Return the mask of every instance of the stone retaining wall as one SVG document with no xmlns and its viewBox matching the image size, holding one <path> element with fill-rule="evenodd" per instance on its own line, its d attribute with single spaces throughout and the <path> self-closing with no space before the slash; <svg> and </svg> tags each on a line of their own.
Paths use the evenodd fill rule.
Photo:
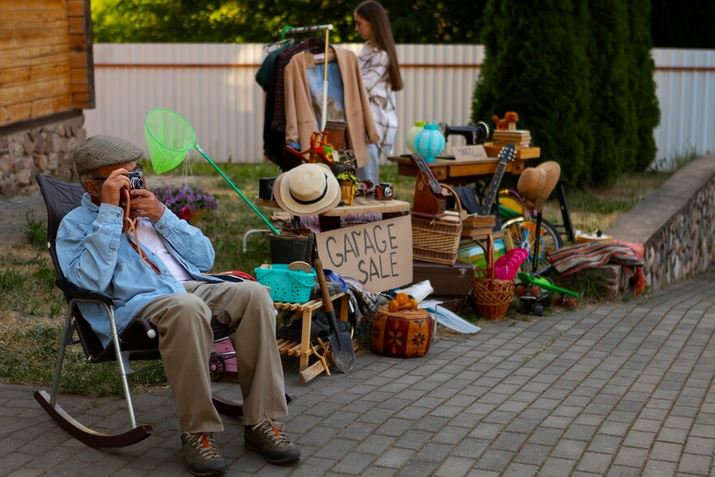
<svg viewBox="0 0 715 477">
<path fill-rule="evenodd" d="M 696 193 L 689 203 L 677 214 L 673 216 L 667 225 L 656 232 L 645 244 L 644 249 L 647 275 L 651 286 L 655 289 L 693 276 L 698 273 L 706 271 L 715 259 L 715 242 L 713 238 L 715 234 L 715 179 L 711 179 L 705 187 Z"/>
<path fill-rule="evenodd" d="M 86 131 L 83 126 L 84 120 L 84 115 L 80 113 L 73 117 L 34 128 L 5 135 L 0 134 L 0 196 L 6 198 L 34 191 L 37 187 L 33 179 L 36 173 L 47 173 L 64 180 L 76 179 L 72 158 L 72 153 L 78 144 L 86 141 Z"/>
<path fill-rule="evenodd" d="M 704 156 L 682 168 L 657 190 L 647 197 L 632 210 L 621 216 L 607 232 L 615 238 L 643 245 L 646 277 L 651 290 L 657 290 L 705 271 L 715 263 L 715 156 Z"/>
</svg>

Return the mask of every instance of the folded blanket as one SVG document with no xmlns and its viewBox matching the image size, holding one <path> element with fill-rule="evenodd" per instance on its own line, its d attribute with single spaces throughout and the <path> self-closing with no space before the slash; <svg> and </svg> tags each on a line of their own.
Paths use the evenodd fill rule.
<svg viewBox="0 0 715 477">
<path fill-rule="evenodd" d="M 564 247 L 549 253 L 547 257 L 560 276 L 564 277 L 572 275 L 584 269 L 595 268 L 609 263 L 613 263 L 629 267 L 643 267 L 642 261 L 638 257 L 632 247 L 616 242 L 610 242 L 596 241 Z"/>
</svg>

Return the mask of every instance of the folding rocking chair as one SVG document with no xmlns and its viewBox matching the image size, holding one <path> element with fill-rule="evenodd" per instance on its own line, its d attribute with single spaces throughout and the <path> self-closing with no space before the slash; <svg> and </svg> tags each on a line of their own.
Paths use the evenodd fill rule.
<svg viewBox="0 0 715 477">
<path fill-rule="evenodd" d="M 129 446 L 146 438 L 153 432 L 151 425 L 137 425 L 130 392 L 127 376 L 134 372 L 129 365 L 130 360 L 154 360 L 161 359 L 156 331 L 151 323 L 146 320 L 134 320 L 119 334 L 117 330 L 112 302 L 109 298 L 77 288 L 65 278 L 59 266 L 55 248 L 55 242 L 59 225 L 63 217 L 70 211 L 80 205 L 83 190 L 80 185 L 64 182 L 46 175 L 37 175 L 36 179 L 48 212 L 48 249 L 57 274 L 56 284 L 63 292 L 69 308 L 64 324 L 53 379 L 51 394 L 43 390 L 35 391 L 34 397 L 59 426 L 72 436 L 91 447 L 109 448 Z M 56 403 L 66 346 L 77 343 L 81 344 L 88 362 L 93 363 L 117 360 L 131 425 L 131 430 L 122 433 L 110 434 L 98 432 L 79 423 Z M 113 342 L 104 347 L 80 312 L 78 304 L 85 302 L 99 303 L 104 309 L 110 322 Z M 233 416 L 243 416 L 242 405 L 213 396 L 214 405 L 219 412 Z M 214 339 L 224 339 L 229 331 L 224 327 L 214 329 Z M 72 338 L 75 330 L 78 340 Z"/>
</svg>

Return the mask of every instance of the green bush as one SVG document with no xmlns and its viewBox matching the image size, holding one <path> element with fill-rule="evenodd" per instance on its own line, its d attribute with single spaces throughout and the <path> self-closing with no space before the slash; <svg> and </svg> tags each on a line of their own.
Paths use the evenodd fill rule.
<svg viewBox="0 0 715 477">
<path fill-rule="evenodd" d="M 486 55 L 473 98 L 472 121 L 484 120 L 511 110 L 520 113 L 519 129 L 530 129 L 533 142 L 541 147 L 543 159 L 559 161 L 563 175 L 575 186 L 612 184 L 623 172 L 643 171 L 656 158 L 653 131 L 659 116 L 653 73 L 654 67 L 650 54 L 650 33 L 647 26 L 650 11 L 646 1 L 622 2 L 615 0 L 590 2 L 586 0 L 533 2 L 523 0 L 499 1 L 489 0 L 485 10 L 483 37 Z"/>
<path fill-rule="evenodd" d="M 26 221 L 23 227 L 23 232 L 26 238 L 31 245 L 37 248 L 44 249 L 47 247 L 47 230 L 45 225 L 34 217 L 34 213 L 31 211 L 26 214 Z"/>
<path fill-rule="evenodd" d="M 532 140 L 542 148 L 543 157 L 560 162 L 565 175 L 578 182 L 588 175 L 587 162 L 591 141 L 590 125 L 584 112 L 589 109 L 589 91 L 587 85 L 589 70 L 578 21 L 574 17 L 585 14 L 576 9 L 572 2 L 551 0 L 537 3 L 524 0 L 506 2 L 490 1 L 486 6 L 483 42 L 487 51 L 474 96 L 472 115 L 474 121 L 487 120 L 494 115 L 503 116 L 506 111 L 512 110 L 519 113 L 519 128 L 531 130 Z"/>
<path fill-rule="evenodd" d="M 630 172 L 637 172 L 645 170 L 654 160 L 656 152 L 656 146 L 653 131 L 659 123 L 660 117 L 660 111 L 656 94 L 656 84 L 654 78 L 655 65 L 651 55 L 651 0 L 633 0 L 628 3 L 629 37 L 626 41 L 629 63 L 628 79 L 629 77 L 630 106 L 635 122 L 635 142 L 636 152 Z M 714 11 L 711 5 L 710 12 Z"/>
</svg>

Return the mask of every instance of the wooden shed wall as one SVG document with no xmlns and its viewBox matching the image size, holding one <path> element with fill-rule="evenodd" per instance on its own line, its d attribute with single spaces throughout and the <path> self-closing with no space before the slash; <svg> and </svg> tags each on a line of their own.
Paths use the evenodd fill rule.
<svg viewBox="0 0 715 477">
<path fill-rule="evenodd" d="M 39 118 L 66 111 L 94 107 L 89 1 L 82 0 L 0 0 L 0 127 L 22 121 Z"/>
</svg>

